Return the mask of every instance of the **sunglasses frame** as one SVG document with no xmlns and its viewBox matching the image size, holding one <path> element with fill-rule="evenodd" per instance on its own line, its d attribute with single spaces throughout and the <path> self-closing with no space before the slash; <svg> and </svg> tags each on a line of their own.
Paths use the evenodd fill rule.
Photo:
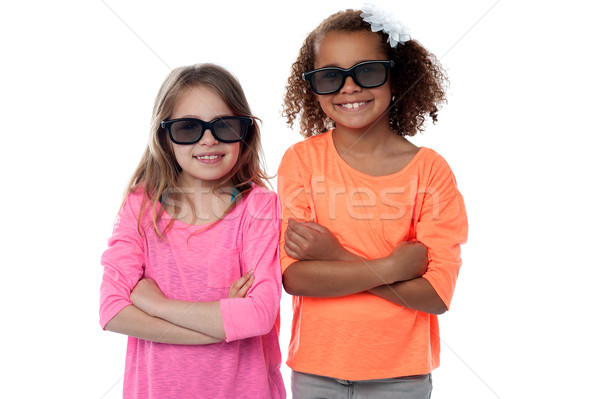
<svg viewBox="0 0 600 399">
<path fill-rule="evenodd" d="M 370 61 L 365 61 L 358 63 L 347 69 L 336 67 L 326 67 L 302 73 L 302 79 L 308 82 L 313 92 L 319 95 L 324 95 L 336 93 L 343 87 L 348 76 L 352 77 L 353 81 L 360 87 L 365 88 L 374 88 L 383 85 L 388 79 L 388 70 L 394 66 L 393 60 L 372 60 Z M 383 81 L 376 85 L 364 85 L 358 82 L 355 75 L 356 68 L 369 64 L 383 64 L 385 71 L 385 77 Z M 317 91 L 313 83 L 313 77 L 315 73 L 329 70 L 337 71 L 342 73 L 342 79 L 339 87 L 335 90 L 323 92 Z"/>
<path fill-rule="evenodd" d="M 210 130 L 214 138 L 218 141 L 224 143 L 232 143 L 241 142 L 246 136 L 248 132 L 248 128 L 254 124 L 253 118 L 242 116 L 226 116 L 214 119 L 208 122 L 195 118 L 181 118 L 169 120 L 163 120 L 160 125 L 160 127 L 168 131 L 170 140 L 175 144 L 184 145 L 191 145 L 196 143 L 202 139 L 206 130 Z M 188 121 L 199 122 L 202 127 L 202 130 L 198 138 L 192 142 L 184 142 L 178 141 L 174 138 L 171 129 L 171 127 L 175 122 Z M 215 134 L 214 127 L 215 123 L 225 120 L 232 120 L 230 119 L 240 120 L 245 128 L 243 134 L 239 139 L 233 140 L 223 140 Z"/>
</svg>

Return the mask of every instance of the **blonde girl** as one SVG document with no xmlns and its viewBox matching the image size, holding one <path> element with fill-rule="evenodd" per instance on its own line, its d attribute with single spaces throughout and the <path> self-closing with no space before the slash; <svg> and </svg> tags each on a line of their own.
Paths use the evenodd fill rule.
<svg viewBox="0 0 600 399">
<path fill-rule="evenodd" d="M 278 256 L 279 210 L 276 195 L 265 188 L 265 174 L 260 165 L 260 133 L 256 118 L 252 114 L 240 84 L 227 70 L 212 64 L 200 64 L 175 69 L 168 76 L 159 91 L 154 106 L 149 144 L 133 176 L 102 260 L 104 274 L 101 287 L 100 322 L 103 328 L 129 336 L 124 377 L 124 398 L 196 398 L 241 397 L 284 398 L 285 393 L 279 368 L 281 360 L 278 342 L 279 304 L 281 292 L 281 276 Z"/>
</svg>

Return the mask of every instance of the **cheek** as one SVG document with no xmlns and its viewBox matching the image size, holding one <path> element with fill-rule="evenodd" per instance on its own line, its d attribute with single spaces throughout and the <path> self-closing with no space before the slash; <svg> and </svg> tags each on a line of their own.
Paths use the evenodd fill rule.
<svg viewBox="0 0 600 399">
<path fill-rule="evenodd" d="M 389 81 L 385 84 L 377 88 L 371 89 L 377 97 L 381 99 L 382 102 L 386 103 L 390 103 L 393 96 L 393 95 Z"/>
<path fill-rule="evenodd" d="M 232 153 L 237 161 L 238 157 L 239 159 L 239 155 L 241 151 L 241 145 L 238 141 L 238 143 L 234 143 L 234 148 L 232 148 Z"/>
<path fill-rule="evenodd" d="M 180 168 L 183 162 L 190 157 L 189 149 L 184 146 L 174 145 L 171 147 L 173 156 L 177 164 Z"/>
<path fill-rule="evenodd" d="M 315 97 L 317 101 L 321 107 L 322 108 L 323 106 L 323 102 L 324 100 L 322 95 L 315 95 Z"/>
<path fill-rule="evenodd" d="M 241 152 L 241 147 L 240 143 L 233 143 L 231 148 L 230 149 L 231 159 L 232 165 L 236 165 L 239 160 Z"/>
<path fill-rule="evenodd" d="M 332 105 L 331 104 L 331 95 L 315 95 L 315 97 L 321 109 L 325 114 L 329 116 L 329 111 Z"/>
</svg>

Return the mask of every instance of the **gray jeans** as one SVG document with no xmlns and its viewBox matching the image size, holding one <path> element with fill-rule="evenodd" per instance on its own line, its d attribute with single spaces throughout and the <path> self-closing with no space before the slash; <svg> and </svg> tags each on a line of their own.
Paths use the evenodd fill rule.
<svg viewBox="0 0 600 399">
<path fill-rule="evenodd" d="M 385 379 L 357 381 L 350 381 L 292 371 L 291 379 L 292 399 L 362 399 L 366 398 L 377 399 L 430 399 L 432 388 L 431 374 Z"/>
</svg>

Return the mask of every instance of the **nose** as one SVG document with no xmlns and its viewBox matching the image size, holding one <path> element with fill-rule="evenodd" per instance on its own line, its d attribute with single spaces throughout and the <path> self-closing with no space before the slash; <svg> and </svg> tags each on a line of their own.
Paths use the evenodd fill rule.
<svg viewBox="0 0 600 399">
<path fill-rule="evenodd" d="M 202 137 L 198 143 L 201 145 L 209 146 L 213 146 L 219 143 L 219 142 L 214 136 L 211 130 L 207 128 L 204 132 Z"/>
<path fill-rule="evenodd" d="M 357 85 L 352 76 L 347 76 L 341 89 L 340 88 L 340 93 L 347 93 L 345 94 L 357 92 L 361 90 L 361 86 Z"/>
</svg>

